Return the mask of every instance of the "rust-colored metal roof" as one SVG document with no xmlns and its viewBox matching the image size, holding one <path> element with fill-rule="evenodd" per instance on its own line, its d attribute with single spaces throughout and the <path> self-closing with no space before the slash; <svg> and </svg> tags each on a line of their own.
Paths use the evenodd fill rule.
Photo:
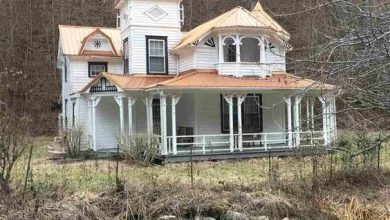
<svg viewBox="0 0 390 220">
<path fill-rule="evenodd" d="M 122 90 L 141 90 L 148 87 L 148 86 L 156 84 L 173 78 L 175 76 L 169 75 L 160 75 L 156 76 L 152 75 L 139 75 L 135 74 L 129 75 L 123 75 L 108 73 L 103 72 L 98 75 L 81 90 L 80 93 L 85 93 L 102 78 L 105 78 L 114 84 Z"/>
<path fill-rule="evenodd" d="M 216 70 L 194 70 L 178 75 L 157 75 L 123 75 L 108 73 L 101 73 L 79 92 L 81 93 L 85 93 L 103 77 L 110 81 L 124 91 L 153 89 L 157 88 L 176 89 L 261 89 L 267 90 L 290 89 L 305 89 L 328 90 L 336 89 L 336 87 L 332 85 L 318 82 L 308 79 L 303 79 L 297 76 L 283 72 L 273 72 L 271 77 L 243 77 L 239 78 L 230 76 L 219 75 Z"/>
<path fill-rule="evenodd" d="M 210 32 L 215 29 L 232 28 L 251 28 L 266 29 L 270 29 L 276 32 L 283 34 L 289 38 L 290 36 L 288 32 L 284 29 L 264 11 L 259 2 L 258 2 L 252 12 L 249 11 L 240 6 L 233 9 L 207 22 L 202 24 L 188 32 L 184 34 L 180 43 L 171 50 L 174 51 L 179 49 L 192 43 L 206 35 Z"/>
<path fill-rule="evenodd" d="M 188 73 L 182 74 L 172 79 L 160 82 L 149 86 L 150 89 L 158 87 L 165 88 L 191 89 L 214 88 L 218 89 L 219 88 L 233 89 L 237 88 L 242 89 L 248 88 L 255 89 L 305 89 L 309 88 L 314 89 L 335 89 L 333 85 L 321 83 L 308 79 L 303 79 L 294 75 L 282 72 L 273 72 L 272 76 L 263 78 L 264 77 L 243 77 L 239 78 L 230 76 L 219 75 L 216 71 L 193 71 Z"/>
<path fill-rule="evenodd" d="M 113 45 L 114 49 L 117 53 L 116 55 L 120 56 L 121 46 L 121 42 L 120 31 L 115 28 L 95 27 L 77 26 L 59 25 L 60 41 L 64 55 L 79 55 L 80 51 L 82 47 L 85 42 L 86 37 L 90 36 L 93 33 L 98 31 L 102 32 L 105 36 L 109 38 L 110 43 Z M 100 54 L 89 54 L 92 55 L 102 55 Z"/>
</svg>

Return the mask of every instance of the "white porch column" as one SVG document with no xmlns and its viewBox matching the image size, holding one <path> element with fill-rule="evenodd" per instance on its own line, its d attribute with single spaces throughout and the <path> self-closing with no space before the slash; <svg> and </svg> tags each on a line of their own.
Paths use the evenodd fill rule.
<svg viewBox="0 0 390 220">
<path fill-rule="evenodd" d="M 296 136 L 295 142 L 295 146 L 298 147 L 300 144 L 300 134 L 301 130 L 300 115 L 301 111 L 300 110 L 300 104 L 303 97 L 301 96 L 295 96 L 294 107 L 294 124 Z"/>
<path fill-rule="evenodd" d="M 284 99 L 287 105 L 287 118 L 288 136 L 288 147 L 291 148 L 292 148 L 292 102 L 291 97 L 285 97 Z"/>
<path fill-rule="evenodd" d="M 132 97 L 128 97 L 128 119 L 129 135 L 131 135 L 129 136 L 134 135 L 134 129 L 133 112 L 133 107 L 136 101 L 136 99 Z"/>
<path fill-rule="evenodd" d="M 239 63 L 241 62 L 240 50 L 241 48 L 240 49 L 241 41 L 241 37 L 238 35 L 236 35 L 235 43 L 236 49 L 236 62 Z"/>
<path fill-rule="evenodd" d="M 153 123 L 153 111 L 152 107 L 153 101 L 153 96 L 146 96 L 143 101 L 146 107 L 147 125 L 147 134 L 151 136 L 154 134 Z"/>
<path fill-rule="evenodd" d="M 246 99 L 246 95 L 242 95 L 237 97 L 237 104 L 238 122 L 238 146 L 240 151 L 243 151 L 243 145 L 242 128 L 242 104 L 245 100 Z"/>
<path fill-rule="evenodd" d="M 332 113 L 333 119 L 333 127 L 334 125 L 333 129 L 335 130 L 333 130 L 334 134 L 332 135 L 335 137 L 333 137 L 335 141 L 337 138 L 337 116 L 336 118 L 337 113 L 336 98 L 334 95 L 332 99 L 333 106 L 332 111 L 333 109 L 333 115 Z"/>
<path fill-rule="evenodd" d="M 173 95 L 171 96 L 172 100 L 171 106 L 172 108 L 172 142 L 173 154 L 176 155 L 177 155 L 177 136 L 176 113 L 176 106 L 180 100 L 181 98 L 181 96 L 177 96 Z"/>
<path fill-rule="evenodd" d="M 223 42 L 222 42 L 223 40 L 222 35 L 219 35 L 219 62 L 220 64 L 224 62 L 224 58 L 223 47 Z"/>
<path fill-rule="evenodd" d="M 322 105 L 323 124 L 323 135 L 325 147 L 329 145 L 329 135 L 328 126 L 327 107 L 328 105 L 327 98 L 323 96 L 322 95 L 319 99 Z"/>
<path fill-rule="evenodd" d="M 267 63 L 266 56 L 266 43 L 267 41 L 265 37 L 260 38 L 263 40 L 260 43 L 260 62 L 261 64 L 265 64 Z"/>
<path fill-rule="evenodd" d="M 91 98 L 92 106 L 92 142 L 93 150 L 96 151 L 97 151 L 97 146 L 96 139 L 97 141 L 96 130 L 96 108 L 100 101 L 101 101 L 101 97 L 93 97 Z"/>
<path fill-rule="evenodd" d="M 314 111 L 315 98 L 311 98 L 310 101 L 310 110 L 311 122 L 310 126 L 311 124 L 311 131 L 313 132 L 315 131 L 314 116 L 315 118 Z"/>
<path fill-rule="evenodd" d="M 167 109 L 166 95 L 160 94 L 160 121 L 161 138 L 162 154 L 164 155 L 168 155 L 167 140 L 167 119 L 166 115 Z"/>
<path fill-rule="evenodd" d="M 124 107 L 123 102 L 124 96 L 115 96 L 114 98 L 117 103 L 119 107 L 120 124 L 120 135 L 123 135 L 124 133 Z"/>
<path fill-rule="evenodd" d="M 230 150 L 232 152 L 234 152 L 234 134 L 233 117 L 233 95 L 224 95 L 224 98 L 229 105 L 229 134 Z"/>
<path fill-rule="evenodd" d="M 92 126 L 93 128 L 92 121 L 92 109 L 93 104 L 91 99 L 88 99 L 87 103 L 88 101 L 88 134 L 91 135 L 92 135 Z"/>
<path fill-rule="evenodd" d="M 311 122 L 310 117 L 311 119 L 310 112 L 311 114 L 310 107 L 311 100 L 310 98 L 306 98 L 306 123 L 307 131 L 310 131 L 311 126 L 310 124 Z"/>
</svg>

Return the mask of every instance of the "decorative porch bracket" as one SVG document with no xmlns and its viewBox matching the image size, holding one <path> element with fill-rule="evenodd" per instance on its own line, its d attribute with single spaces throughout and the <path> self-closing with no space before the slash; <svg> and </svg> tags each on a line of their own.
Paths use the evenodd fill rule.
<svg viewBox="0 0 390 220">
<path fill-rule="evenodd" d="M 224 95 L 225 102 L 226 101 L 229 105 L 229 135 L 230 151 L 233 152 L 234 152 L 234 134 L 233 117 L 233 99 L 234 95 Z"/>
<path fill-rule="evenodd" d="M 177 133 L 176 116 L 176 106 L 180 100 L 181 98 L 182 97 L 177 95 L 173 95 L 171 96 L 172 102 L 171 101 L 172 113 L 172 142 L 173 154 L 176 155 L 177 155 Z"/>
<path fill-rule="evenodd" d="M 93 150 L 96 151 L 97 151 L 97 147 L 96 140 L 97 139 L 96 132 L 96 108 L 101 100 L 101 97 L 91 97 L 90 100 L 91 100 L 92 114 L 92 142 Z"/>
</svg>

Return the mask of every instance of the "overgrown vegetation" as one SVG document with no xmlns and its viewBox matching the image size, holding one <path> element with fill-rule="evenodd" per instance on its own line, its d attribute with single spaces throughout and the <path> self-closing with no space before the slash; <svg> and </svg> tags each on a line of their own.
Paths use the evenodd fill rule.
<svg viewBox="0 0 390 220">
<path fill-rule="evenodd" d="M 82 151 L 87 149 L 87 146 L 83 143 L 83 139 L 85 135 L 84 129 L 80 126 L 74 128 L 63 131 L 61 135 L 61 146 L 64 150 L 67 156 L 71 158 L 75 158 L 80 156 Z"/>
<path fill-rule="evenodd" d="M 159 141 L 158 137 L 139 134 L 141 135 L 121 136 L 118 141 L 121 153 L 126 160 L 130 162 L 146 166 L 152 164 L 159 152 Z"/>
<path fill-rule="evenodd" d="M 4 191 L 8 192 L 8 181 L 10 180 L 13 168 L 15 163 L 21 155 L 27 146 L 29 138 L 27 131 L 27 124 L 29 121 L 29 117 L 20 117 L 13 112 L 11 112 L 6 108 L 2 108 L 0 105 L 0 192 Z"/>
</svg>

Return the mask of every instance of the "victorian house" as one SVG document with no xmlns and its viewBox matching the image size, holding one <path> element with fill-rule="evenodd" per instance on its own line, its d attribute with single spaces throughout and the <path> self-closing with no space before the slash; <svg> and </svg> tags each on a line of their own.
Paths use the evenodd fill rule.
<svg viewBox="0 0 390 220">
<path fill-rule="evenodd" d="M 58 66 L 61 70 L 63 107 L 61 117 L 61 127 L 66 130 L 80 125 L 86 132 L 85 140 L 94 151 L 112 150 L 116 148 L 119 136 L 126 135 L 146 134 L 160 137 L 160 155 L 167 160 L 183 160 L 191 153 L 200 159 L 251 157 L 270 152 L 287 152 L 293 149 L 320 145 L 324 147 L 330 146 L 336 136 L 335 97 L 337 90 L 335 86 L 300 77 L 286 72 L 286 55 L 291 47 L 288 43 L 291 35 L 263 10 L 259 2 L 251 11 L 241 7 L 237 7 L 187 32 L 181 31 L 185 12 L 181 0 L 120 0 L 114 5 L 118 11 L 117 28 L 70 26 L 60 25 Z"/>
</svg>

